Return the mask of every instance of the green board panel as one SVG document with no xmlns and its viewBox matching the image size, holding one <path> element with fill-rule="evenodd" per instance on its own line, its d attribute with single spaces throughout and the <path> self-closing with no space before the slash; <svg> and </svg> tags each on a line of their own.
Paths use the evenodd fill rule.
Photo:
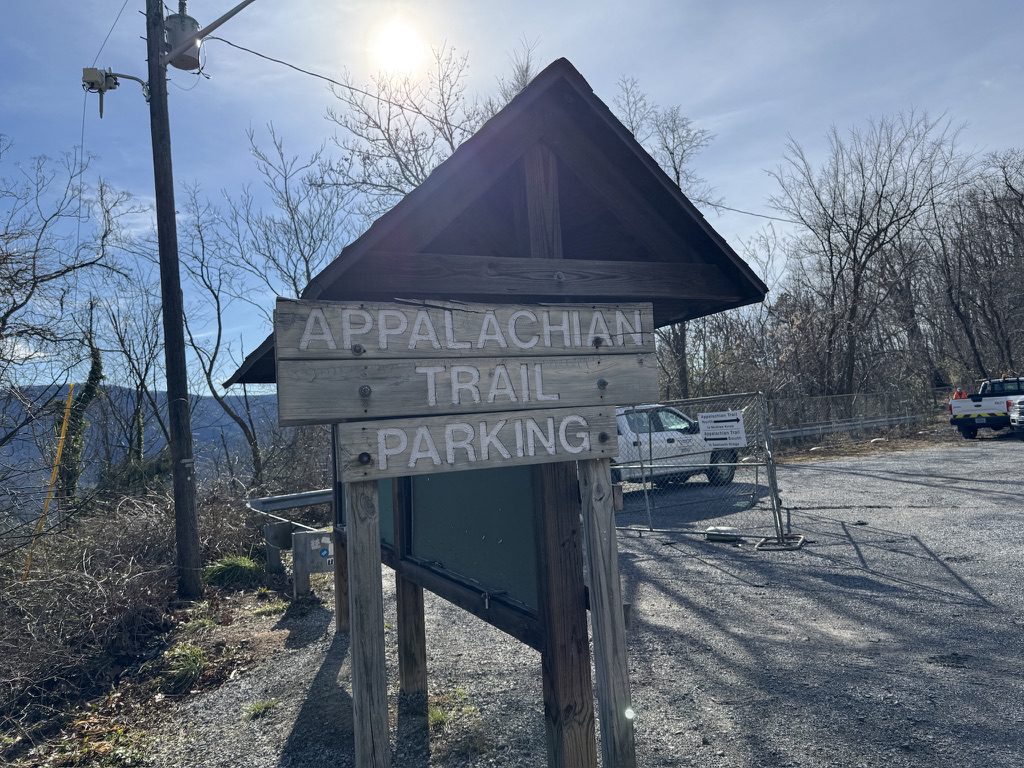
<svg viewBox="0 0 1024 768">
<path fill-rule="evenodd" d="M 412 480 L 412 556 L 455 575 L 472 586 L 497 597 L 512 599 L 535 611 L 538 606 L 536 572 L 536 546 L 533 508 L 535 502 L 532 467 L 525 466 L 418 476 Z"/>
</svg>

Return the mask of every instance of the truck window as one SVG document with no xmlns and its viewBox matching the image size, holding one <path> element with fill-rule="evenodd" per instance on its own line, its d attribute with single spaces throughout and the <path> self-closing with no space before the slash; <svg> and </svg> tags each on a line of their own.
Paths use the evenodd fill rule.
<svg viewBox="0 0 1024 768">
<path fill-rule="evenodd" d="M 695 431 L 693 422 L 681 414 L 673 410 L 667 409 L 656 411 L 655 420 L 655 424 L 660 426 L 659 431 L 676 431 L 684 433 L 690 433 Z"/>
<path fill-rule="evenodd" d="M 651 431 L 649 412 L 645 411 L 634 411 L 625 413 L 625 419 L 630 430 L 635 434 L 645 434 Z"/>
</svg>

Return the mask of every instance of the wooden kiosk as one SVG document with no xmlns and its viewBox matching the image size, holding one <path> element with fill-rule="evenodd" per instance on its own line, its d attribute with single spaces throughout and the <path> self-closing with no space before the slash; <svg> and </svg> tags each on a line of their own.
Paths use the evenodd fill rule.
<svg viewBox="0 0 1024 768">
<path fill-rule="evenodd" d="M 281 424 L 334 423 L 337 629 L 350 632 L 356 760 L 359 766 L 389 766 L 381 561 L 397 573 L 400 690 L 425 695 L 427 684 L 424 587 L 541 652 L 549 766 L 597 766 L 586 609 L 591 611 L 604 766 L 635 766 L 628 672 L 608 462 L 617 451 L 614 406 L 658 399 L 653 328 L 762 300 L 766 288 L 595 95 L 570 62 L 554 62 L 434 172 L 309 283 L 299 301 L 279 301 L 274 332 L 226 383 L 277 383 Z M 582 541 L 586 540 L 589 587 L 585 584 Z"/>
</svg>

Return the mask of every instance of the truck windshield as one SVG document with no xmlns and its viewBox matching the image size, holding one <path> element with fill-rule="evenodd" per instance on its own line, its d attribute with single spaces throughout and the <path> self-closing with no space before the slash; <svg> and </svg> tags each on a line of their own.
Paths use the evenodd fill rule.
<svg viewBox="0 0 1024 768">
<path fill-rule="evenodd" d="M 686 417 L 676 411 L 667 409 L 657 411 L 655 422 L 660 424 L 660 431 L 676 431 L 687 433 L 694 431 L 694 423 Z"/>
</svg>

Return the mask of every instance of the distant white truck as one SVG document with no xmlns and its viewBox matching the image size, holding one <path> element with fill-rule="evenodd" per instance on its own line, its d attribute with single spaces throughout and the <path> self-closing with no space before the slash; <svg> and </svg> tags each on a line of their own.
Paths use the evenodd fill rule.
<svg viewBox="0 0 1024 768">
<path fill-rule="evenodd" d="M 1015 398 L 1011 398 L 1008 408 L 1009 413 L 1010 425 L 1018 434 L 1024 437 L 1024 393 L 1021 397 Z"/>
<path fill-rule="evenodd" d="M 977 393 L 968 395 L 965 399 L 950 399 L 949 404 L 949 423 L 958 429 L 965 439 L 976 439 L 979 428 L 986 428 L 998 431 L 1011 426 L 1018 428 L 1018 424 L 1024 426 L 1020 412 L 1017 408 L 1017 401 L 1024 397 L 1024 377 L 1003 377 L 982 382 Z M 1011 411 L 1016 411 L 1016 424 L 1011 421 Z"/>
<path fill-rule="evenodd" d="M 722 448 L 702 436 L 698 421 L 671 406 L 659 404 L 651 404 L 628 408 L 617 408 L 618 443 L 619 451 L 613 462 L 613 481 L 640 482 L 661 479 L 684 479 L 697 474 L 705 474 L 712 485 L 727 485 L 733 481 L 738 452 L 733 448 Z"/>
</svg>

